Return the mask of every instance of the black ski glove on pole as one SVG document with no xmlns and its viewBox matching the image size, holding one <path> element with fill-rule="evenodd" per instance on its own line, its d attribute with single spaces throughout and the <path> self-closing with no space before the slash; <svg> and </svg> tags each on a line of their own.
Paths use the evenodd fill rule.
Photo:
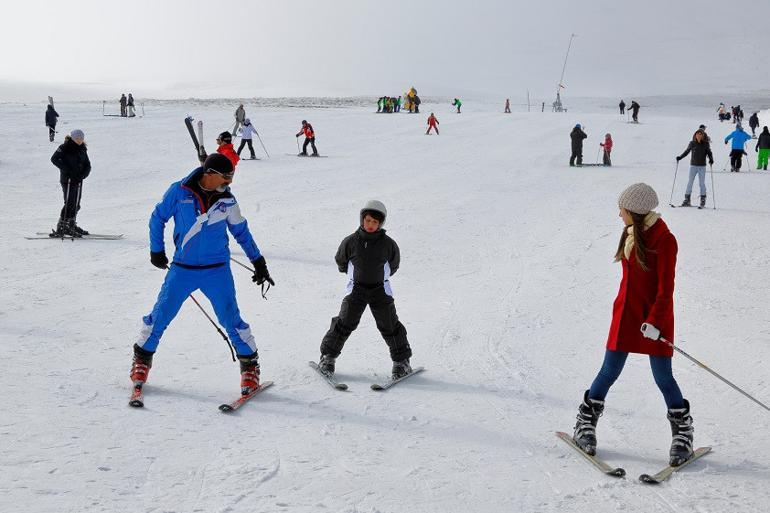
<svg viewBox="0 0 770 513">
<path fill-rule="evenodd" d="M 252 281 L 260 285 L 266 282 L 273 286 L 276 285 L 274 281 L 270 276 L 269 272 L 267 268 L 265 259 L 262 255 L 259 259 L 252 261 L 252 263 L 255 269 L 254 275 L 252 277 Z"/>
<path fill-rule="evenodd" d="M 169 261 L 164 250 L 159 252 L 150 252 L 150 258 L 152 265 L 153 265 L 161 269 L 167 269 Z"/>
</svg>

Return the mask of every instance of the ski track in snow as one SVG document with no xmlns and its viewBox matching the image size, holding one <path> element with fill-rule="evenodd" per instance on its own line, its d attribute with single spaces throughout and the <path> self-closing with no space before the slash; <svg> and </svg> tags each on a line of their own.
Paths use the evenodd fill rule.
<svg viewBox="0 0 770 513">
<path fill-rule="evenodd" d="M 767 307 L 770 173 L 715 174 L 717 210 L 668 209 L 675 160 L 700 122 L 708 123 L 718 164 L 727 153 L 719 142 L 733 126 L 710 122 L 710 106 L 685 117 L 642 110 L 644 124 L 632 125 L 610 111 L 502 114 L 466 106 L 461 116 L 444 104 L 425 105 L 425 115 L 375 115 L 363 108 L 247 108 L 272 156 L 239 167 L 233 189 L 277 284 L 265 302 L 245 271 L 233 266 L 241 312 L 257 336 L 264 378 L 277 384 L 232 416 L 219 414 L 216 406 L 238 394 L 238 372 L 219 336 L 191 303 L 185 305 L 162 339 L 146 389 L 146 408 L 128 408 L 130 354 L 141 317 L 151 309 L 164 275 L 148 263 L 147 222 L 152 209 L 170 183 L 185 176 L 197 163 L 182 119 L 188 114 L 204 120 L 206 148 L 213 151 L 213 135 L 233 125 L 228 102 L 163 103 L 145 106 L 145 118 L 101 117 L 101 104 L 62 104 L 57 144 L 48 144 L 40 105 L 0 104 L 0 135 L 9 143 L 0 167 L 11 179 L 5 187 L 8 215 L 1 234 L 0 334 L 8 363 L 0 379 L 7 396 L 0 420 L 0 512 L 318 512 L 351 513 L 507 511 L 656 512 L 766 511 L 770 448 L 766 413 L 683 358 L 674 357 L 675 375 L 693 406 L 696 445 L 713 445 L 714 452 L 656 488 L 640 484 L 635 477 L 665 465 L 670 435 L 664 407 L 644 357 L 632 357 L 611 392 L 598 428 L 599 455 L 629 472 L 625 480 L 601 476 L 554 436 L 554 430 L 571 430 L 580 398 L 600 365 L 621 268 L 611 261 L 621 229 L 615 201 L 627 184 L 645 180 L 658 190 L 662 213 L 680 244 L 676 294 L 677 344 L 762 400 L 770 399 L 766 368 L 770 319 Z M 332 260 L 340 240 L 355 229 L 361 203 L 376 196 L 390 209 L 386 227 L 402 248 L 402 266 L 392 280 L 399 315 L 408 329 L 415 363 L 428 371 L 382 394 L 369 391 L 369 384 L 390 371 L 387 349 L 367 311 L 338 361 L 338 379 L 351 385 L 349 392 L 335 392 L 307 367 L 344 294 L 345 279 Z M 62 194 L 49 159 L 64 131 L 84 129 L 94 170 L 85 183 L 79 222 L 90 231 L 125 233 L 122 241 L 27 241 L 22 237 L 54 226 Z M 569 130 L 578 121 L 587 127 L 584 162 L 593 162 L 605 131 L 614 135 L 613 168 L 569 168 Z M 283 156 L 296 151 L 294 135 L 303 116 L 315 125 L 320 153 L 334 158 L 313 160 Z M 425 120 L 432 109 L 440 119 L 441 136 L 424 137 Z M 681 202 L 688 165 L 679 168 L 673 201 Z M 247 260 L 233 241 L 233 256 Z M 196 296 L 210 313 L 210 303 L 198 292 Z"/>
</svg>

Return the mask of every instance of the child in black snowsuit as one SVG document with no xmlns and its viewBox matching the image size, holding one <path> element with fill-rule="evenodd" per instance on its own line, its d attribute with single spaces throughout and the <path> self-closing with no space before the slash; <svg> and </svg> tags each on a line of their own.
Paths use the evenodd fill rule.
<svg viewBox="0 0 770 513">
<path fill-rule="evenodd" d="M 397 244 L 381 228 L 385 221 L 387 213 L 385 206 L 380 201 L 371 200 L 360 210 L 360 226 L 355 232 L 344 239 L 340 245 L 335 257 L 339 271 L 349 275 L 348 295 L 343 299 L 339 315 L 332 319 L 330 328 L 322 340 L 319 367 L 322 372 L 332 376 L 335 370 L 335 362 L 348 338 L 357 327 L 367 304 L 375 319 L 377 327 L 388 345 L 392 362 L 392 379 L 403 377 L 412 371 L 409 360 L 412 355 L 405 328 L 399 320 L 396 311 L 389 279 L 398 269 L 400 262 L 400 253 Z"/>
</svg>

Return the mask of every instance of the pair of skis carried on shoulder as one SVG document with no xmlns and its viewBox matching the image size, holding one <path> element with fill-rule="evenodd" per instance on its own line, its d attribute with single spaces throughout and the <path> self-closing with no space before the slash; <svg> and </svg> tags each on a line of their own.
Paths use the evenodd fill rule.
<svg viewBox="0 0 770 513">
<path fill-rule="evenodd" d="M 375 391 L 384 391 L 416 374 L 424 371 L 425 367 L 416 367 L 409 373 L 402 377 L 384 382 L 378 382 L 371 384 L 370 388 Z M 320 369 L 317 363 L 313 361 L 309 361 L 309 366 L 315 370 L 334 390 L 344 391 L 348 390 L 348 385 L 344 383 L 337 381 L 333 374 L 327 373 Z"/>
<path fill-rule="evenodd" d="M 612 466 L 602 459 L 594 455 L 589 455 L 578 446 L 570 435 L 563 432 L 557 431 L 555 435 L 576 451 L 590 463 L 606 475 L 621 478 L 625 477 L 626 473 L 625 469 Z M 642 483 L 652 484 L 659 484 L 668 479 L 671 475 L 692 463 L 707 454 L 711 451 L 711 447 L 701 447 L 696 449 L 691 457 L 679 466 L 674 466 L 668 465 L 655 474 L 640 474 L 639 479 Z"/>
</svg>

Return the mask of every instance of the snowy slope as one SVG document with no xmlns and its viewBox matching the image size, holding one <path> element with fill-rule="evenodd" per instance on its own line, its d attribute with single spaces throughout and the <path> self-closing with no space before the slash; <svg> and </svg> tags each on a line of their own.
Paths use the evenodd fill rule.
<svg viewBox="0 0 770 513">
<path fill-rule="evenodd" d="M 101 104 L 59 104 L 60 132 L 83 128 L 94 169 L 84 188 L 80 224 L 91 231 L 125 233 L 125 241 L 27 241 L 23 236 L 53 227 L 62 201 L 57 172 L 48 160 L 56 145 L 48 144 L 42 106 L 0 105 L 4 215 L 0 235 L 0 335 L 5 356 L 0 385 L 5 392 L 0 420 L 0 512 L 389 512 L 616 511 L 764 511 L 770 495 L 768 414 L 680 356 L 675 357 L 674 372 L 692 405 L 697 445 L 712 445 L 715 452 L 656 489 L 640 484 L 635 477 L 665 465 L 670 434 L 663 403 L 644 357 L 633 357 L 610 394 L 599 427 L 600 455 L 629 470 L 627 480 L 599 475 L 552 434 L 573 427 L 577 404 L 600 364 L 621 268 L 612 262 L 621 228 L 615 198 L 627 184 L 645 180 L 658 190 L 662 213 L 680 244 L 676 294 L 677 340 L 685 349 L 765 401 L 770 401 L 770 314 L 767 307 L 770 173 L 721 173 L 728 151 L 721 141 L 731 128 L 704 117 L 649 114 L 636 126 L 607 111 L 557 114 L 478 112 L 468 102 L 459 116 L 447 105 L 425 105 L 425 115 L 373 115 L 370 109 L 247 109 L 272 157 L 239 165 L 233 188 L 277 283 L 264 302 L 246 271 L 233 267 L 242 314 L 257 335 L 264 377 L 277 385 L 233 416 L 219 414 L 216 405 L 238 394 L 238 371 L 219 336 L 193 304 L 187 303 L 164 336 L 151 373 L 144 411 L 128 408 L 130 357 L 141 317 L 150 310 L 164 275 L 148 263 L 147 218 L 169 183 L 182 177 L 197 163 L 181 119 L 189 113 L 205 121 L 209 151 L 215 134 L 231 125 L 233 104 L 214 105 L 168 104 L 147 107 L 144 119 L 101 117 Z M 392 281 L 399 315 L 407 327 L 417 363 L 429 371 L 383 394 L 368 390 L 373 378 L 389 373 L 388 353 L 368 312 L 338 361 L 338 374 L 352 389 L 336 393 L 307 368 L 343 296 L 345 281 L 332 260 L 339 241 L 356 228 L 358 208 L 369 198 L 382 199 L 390 211 L 386 227 L 402 248 L 402 267 Z M 677 156 L 700 122 L 707 122 L 715 151 L 716 211 L 667 208 Z M 615 139 L 614 168 L 568 169 L 569 131 L 576 121 L 587 126 L 585 161 L 593 161 L 605 131 Z M 303 117 L 315 125 L 322 159 L 296 159 L 295 134 Z M 424 136 L 424 124 L 431 107 L 440 120 L 441 136 Z M 674 201 L 681 202 L 687 169 L 679 166 Z"/>
</svg>

